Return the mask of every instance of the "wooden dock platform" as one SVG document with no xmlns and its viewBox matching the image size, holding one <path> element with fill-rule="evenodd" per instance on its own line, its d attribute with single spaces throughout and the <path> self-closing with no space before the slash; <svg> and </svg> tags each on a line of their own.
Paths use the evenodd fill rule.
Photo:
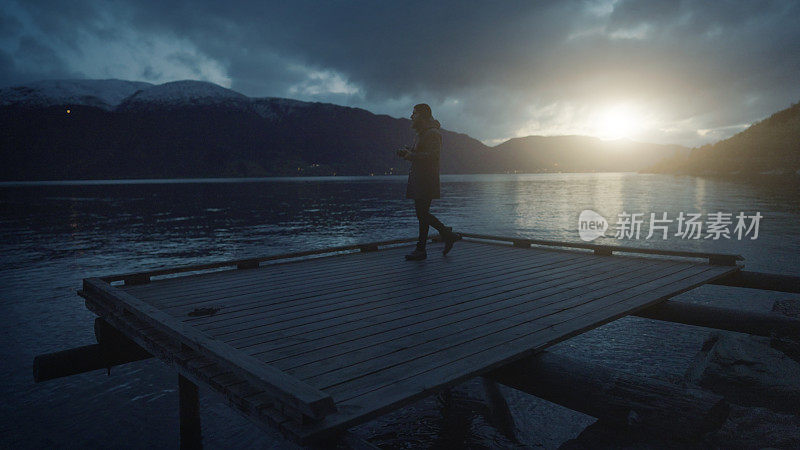
<svg viewBox="0 0 800 450">
<path fill-rule="evenodd" d="M 279 429 L 297 442 L 307 443 L 368 420 L 437 391 L 535 353 L 558 342 L 660 302 L 685 291 L 741 271 L 737 256 L 667 252 L 670 258 L 612 254 L 622 251 L 654 253 L 658 251 L 563 243 L 559 247 L 583 247 L 578 249 L 557 248 L 555 243 L 467 234 L 448 256 L 441 256 L 441 244 L 431 244 L 427 261 L 404 261 L 403 256 L 412 248 L 403 240 L 248 260 L 87 279 L 81 292 L 87 307 L 152 354 L 175 367 L 182 376 L 220 393 L 255 422 Z M 231 265 L 234 270 L 197 272 Z"/>
</svg>

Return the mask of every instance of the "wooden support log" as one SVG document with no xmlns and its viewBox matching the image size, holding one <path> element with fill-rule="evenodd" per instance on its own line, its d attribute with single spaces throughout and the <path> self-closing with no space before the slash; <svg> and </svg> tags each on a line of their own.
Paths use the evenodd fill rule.
<svg viewBox="0 0 800 450">
<path fill-rule="evenodd" d="M 89 345 L 36 356 L 33 360 L 33 380 L 37 383 L 101 369 L 111 369 L 111 367 L 153 357 L 150 353 L 137 345 L 99 317 L 95 320 L 94 327 L 97 344 Z"/>
<path fill-rule="evenodd" d="M 726 421 L 729 411 L 729 406 L 722 397 L 697 389 L 684 388 L 667 382 L 612 370 L 607 367 L 547 352 L 541 352 L 535 356 L 509 364 L 486 375 L 497 382 L 611 423 L 623 426 L 633 426 L 656 434 L 673 436 L 677 434 L 691 439 L 718 428 Z"/>
<path fill-rule="evenodd" d="M 34 358 L 33 365 L 33 377 L 35 382 L 41 382 L 100 369 L 108 367 L 101 355 L 100 344 L 93 344 L 57 352 L 39 355 Z"/>
<path fill-rule="evenodd" d="M 57 352 L 35 356 L 33 364 L 34 382 L 41 382 L 101 369 L 109 369 L 114 366 L 150 358 L 151 354 L 137 345 L 99 317 L 95 321 L 95 332 L 98 343 Z"/>
<path fill-rule="evenodd" d="M 739 271 L 725 277 L 710 282 L 709 284 L 713 284 L 775 291 L 793 293 L 800 293 L 800 277 L 794 276 L 776 274 L 747 271 Z"/>
<path fill-rule="evenodd" d="M 793 318 L 777 314 L 709 306 L 673 301 L 666 301 L 634 313 L 636 316 L 653 319 L 744 333 L 768 337 L 772 336 L 796 338 L 800 337 L 800 319 Z"/>
<path fill-rule="evenodd" d="M 180 435 L 180 450 L 187 450 L 202 449 L 202 431 L 199 410 L 199 393 L 198 386 L 190 380 L 179 374 L 178 377 L 179 395 Z"/>
</svg>

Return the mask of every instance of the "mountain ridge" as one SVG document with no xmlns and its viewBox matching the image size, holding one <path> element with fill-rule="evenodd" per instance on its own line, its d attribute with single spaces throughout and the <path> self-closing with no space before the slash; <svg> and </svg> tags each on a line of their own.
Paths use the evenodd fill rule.
<svg viewBox="0 0 800 450">
<path fill-rule="evenodd" d="M 358 108 L 275 97 L 250 97 L 209 82 L 185 80 L 156 85 L 122 80 L 59 80 L 0 90 L 0 119 L 4 125 L 0 137 L 0 180 L 210 177 L 221 176 L 356 175 L 405 173 L 408 164 L 396 157 L 393 150 L 414 141 L 409 119 L 392 117 Z M 672 152 L 673 147 L 629 142 L 611 142 L 589 137 L 518 137 L 491 148 L 464 133 L 442 130 L 444 139 L 442 173 L 472 173 L 637 170 Z M 625 164 L 610 164 L 606 153 L 613 154 L 615 146 L 639 149 L 627 157 Z M 542 143 L 561 142 L 565 139 L 582 141 L 580 153 L 575 147 L 558 149 Z M 91 93 L 91 83 L 95 81 L 99 92 Z M 76 89 L 65 85 L 70 82 L 80 85 Z M 569 156 L 577 151 L 582 157 Z M 585 157 L 595 152 L 594 159 Z"/>
<path fill-rule="evenodd" d="M 758 177 L 764 175 L 783 175 L 800 176 L 800 101 L 759 121 L 731 137 L 717 142 L 692 149 L 688 155 L 668 158 L 645 169 L 646 172 L 697 175 L 709 175 L 744 178 Z"/>
</svg>

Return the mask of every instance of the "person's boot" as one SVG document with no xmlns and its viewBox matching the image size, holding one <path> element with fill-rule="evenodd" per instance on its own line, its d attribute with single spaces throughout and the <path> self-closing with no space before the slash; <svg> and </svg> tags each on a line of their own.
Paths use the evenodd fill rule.
<svg viewBox="0 0 800 450">
<path fill-rule="evenodd" d="M 443 255 L 446 255 L 453 248 L 454 243 L 462 239 L 461 235 L 452 231 L 452 227 L 447 227 L 445 233 L 442 234 L 442 239 L 445 244 L 443 251 Z"/>
<path fill-rule="evenodd" d="M 405 255 L 405 259 L 411 261 L 425 260 L 428 256 L 424 247 L 417 246 L 415 250 L 412 253 Z"/>
</svg>

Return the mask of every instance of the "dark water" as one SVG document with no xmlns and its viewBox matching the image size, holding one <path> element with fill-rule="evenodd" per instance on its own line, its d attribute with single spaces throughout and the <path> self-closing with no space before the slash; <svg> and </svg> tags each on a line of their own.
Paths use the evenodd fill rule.
<svg viewBox="0 0 800 450">
<path fill-rule="evenodd" d="M 0 185 L 0 318 L 0 351 L 2 355 L 0 370 L 0 447 L 156 448 L 177 446 L 177 402 L 175 374 L 158 361 L 143 361 L 114 369 L 110 377 L 101 371 L 40 384 L 32 383 L 31 364 L 34 355 L 94 343 L 92 316 L 75 293 L 84 277 L 413 236 L 417 228 L 410 203 L 404 199 L 404 177 L 331 178 L 201 182 Z M 443 176 L 443 199 L 434 202 L 433 212 L 455 229 L 479 233 L 578 242 L 577 217 L 584 208 L 599 212 L 613 224 L 618 213 L 668 213 L 672 219 L 680 212 L 762 213 L 758 239 L 645 240 L 602 238 L 595 242 L 742 254 L 749 270 L 800 275 L 800 190 L 797 185 L 757 186 L 687 177 L 629 174 L 545 174 L 537 175 Z M 560 344 L 553 348 L 624 370 L 665 379 L 680 376 L 708 330 L 627 317 Z M 476 389 L 467 385 L 455 412 L 442 419 L 440 403 L 430 398 L 355 429 L 358 434 L 382 446 L 443 446 L 462 441 L 475 446 L 507 446 L 468 393 Z M 551 448 L 576 435 L 594 419 L 510 390 L 505 390 L 524 445 Z M 288 442 L 243 420 L 214 395 L 203 395 L 201 406 L 206 447 L 291 447 Z M 706 286 L 679 296 L 680 300 L 768 310 L 773 301 L 788 295 Z"/>
</svg>

